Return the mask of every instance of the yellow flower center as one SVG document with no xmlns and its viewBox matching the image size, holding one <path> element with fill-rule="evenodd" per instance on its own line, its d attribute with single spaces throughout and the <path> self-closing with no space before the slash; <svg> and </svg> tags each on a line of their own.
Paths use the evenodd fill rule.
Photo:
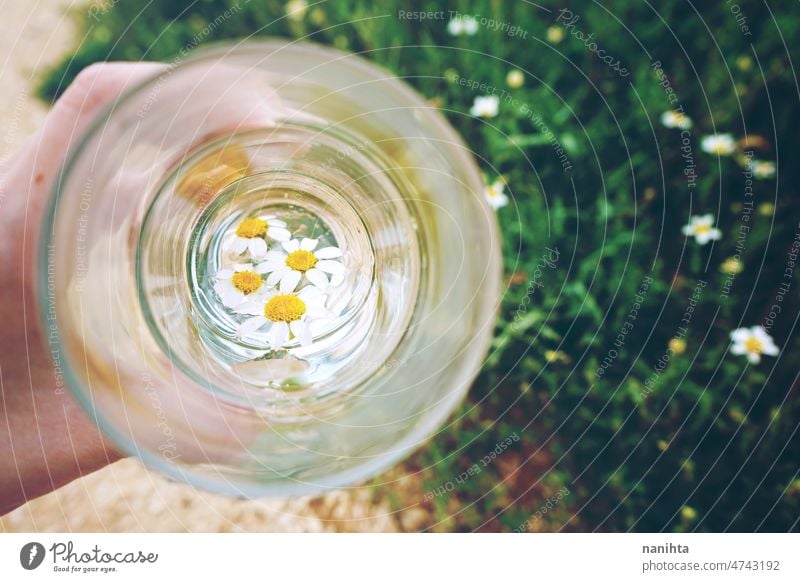
<svg viewBox="0 0 800 582">
<path fill-rule="evenodd" d="M 291 253 L 287 256 L 285 263 L 291 269 L 297 271 L 304 272 L 315 267 L 317 260 L 316 256 L 311 252 L 304 250 L 299 250 Z"/>
<path fill-rule="evenodd" d="M 267 319 L 273 322 L 285 322 L 287 323 L 299 320 L 306 313 L 306 304 L 296 296 L 291 294 L 281 294 L 273 297 L 267 302 L 264 308 L 264 314 Z"/>
<path fill-rule="evenodd" d="M 254 238 L 262 236 L 266 234 L 268 227 L 267 221 L 263 219 L 255 217 L 251 217 L 243 220 L 236 228 L 236 235 L 243 238 Z"/>
<path fill-rule="evenodd" d="M 754 354 L 761 354 L 763 350 L 763 346 L 762 342 L 758 339 L 754 337 L 749 337 L 751 338 L 746 339 L 744 343 L 745 350 L 749 353 Z"/>
<path fill-rule="evenodd" d="M 711 231 L 711 227 L 708 224 L 702 223 L 694 225 L 694 230 L 695 234 L 705 234 Z"/>
<path fill-rule="evenodd" d="M 238 271 L 231 277 L 231 282 L 236 289 L 246 295 L 250 294 L 258 290 L 262 285 L 262 279 L 258 274 L 252 271 Z"/>
</svg>

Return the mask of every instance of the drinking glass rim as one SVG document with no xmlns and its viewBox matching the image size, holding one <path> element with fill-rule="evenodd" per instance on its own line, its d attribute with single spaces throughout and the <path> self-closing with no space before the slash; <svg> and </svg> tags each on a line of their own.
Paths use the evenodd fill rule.
<svg viewBox="0 0 800 582">
<path fill-rule="evenodd" d="M 422 420 L 398 440 L 395 447 L 371 458 L 355 467 L 317 478 L 314 483 L 297 480 L 275 483 L 233 483 L 223 476 L 214 478 L 188 470 L 182 465 L 168 461 L 154 452 L 140 449 L 138 445 L 99 413 L 89 392 L 75 374 L 69 358 L 62 358 L 60 364 L 66 386 L 79 404 L 121 451 L 139 459 L 144 465 L 171 479 L 214 493 L 247 498 L 296 496 L 323 492 L 328 490 L 358 488 L 363 481 L 391 467 L 409 455 L 445 421 L 459 401 L 463 399 L 480 371 L 480 366 L 473 371 L 468 367 L 459 367 L 452 381 L 453 389 L 432 407 Z M 90 141 L 113 114 L 117 107 L 130 101 L 166 73 L 160 72 L 134 84 L 100 110 L 68 151 L 46 203 L 42 220 L 37 262 L 38 318 L 43 329 L 48 329 L 48 250 L 52 244 L 57 211 L 64 178 L 69 175 Z M 429 110 L 433 108 L 402 79 L 382 66 L 369 61 L 361 55 L 375 51 L 348 52 L 307 41 L 276 39 L 246 40 L 234 44 L 222 43 L 203 49 L 176 64 L 173 68 L 182 68 L 234 54 L 267 52 L 271 55 L 285 49 L 328 57 L 339 55 L 334 61 L 348 59 L 348 66 L 375 78 L 377 73 L 385 74 L 380 79 L 390 84 L 412 105 Z M 482 181 L 461 137 L 439 112 L 428 115 L 438 134 L 443 135 L 454 145 L 450 150 L 459 168 L 471 176 L 476 185 Z M 493 325 L 500 304 L 489 304 L 500 297 L 501 253 L 493 253 L 492 263 L 486 266 L 496 274 L 488 282 L 492 287 L 486 311 L 495 317 L 484 319 L 483 325 Z M 64 353 L 61 331 L 56 323 L 54 333 L 48 336 L 52 351 Z M 472 344 L 469 351 L 486 355 L 494 334 L 487 333 L 479 344 Z M 493 219 L 488 222 L 490 240 L 499 240 L 498 226 Z M 488 203 L 480 198 L 479 204 L 488 212 Z"/>
</svg>

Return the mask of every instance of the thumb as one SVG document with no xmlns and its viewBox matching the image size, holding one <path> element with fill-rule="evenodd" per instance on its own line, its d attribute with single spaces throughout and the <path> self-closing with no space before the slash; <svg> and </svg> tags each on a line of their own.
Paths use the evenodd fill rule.
<svg viewBox="0 0 800 582">
<path fill-rule="evenodd" d="M 14 210 L 23 213 L 30 220 L 36 220 L 40 217 L 47 197 L 69 149 L 101 110 L 118 99 L 125 90 L 164 71 L 167 66 L 155 63 L 101 63 L 91 65 L 80 72 L 48 114 L 43 125 L 26 143 L 16 157 L 12 160 L 3 181 L 3 188 L 7 195 L 6 201 L 9 214 L 19 216 Z"/>
</svg>

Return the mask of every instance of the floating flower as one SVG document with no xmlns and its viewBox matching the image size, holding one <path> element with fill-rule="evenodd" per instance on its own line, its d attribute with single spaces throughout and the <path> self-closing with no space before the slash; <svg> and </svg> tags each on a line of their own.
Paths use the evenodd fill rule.
<svg viewBox="0 0 800 582">
<path fill-rule="evenodd" d="M 514 89 L 522 87 L 525 81 L 525 77 L 523 72 L 518 69 L 513 69 L 509 71 L 506 77 L 506 83 L 510 88 Z"/>
<path fill-rule="evenodd" d="M 447 29 L 450 35 L 459 36 L 463 34 L 470 35 L 470 36 L 476 34 L 478 27 L 478 21 L 472 16 L 461 16 L 459 15 L 448 22 Z"/>
<path fill-rule="evenodd" d="M 670 111 L 665 111 L 660 118 L 662 125 L 668 128 L 675 128 L 687 130 L 691 128 L 693 124 L 692 120 L 684 113 L 672 110 Z"/>
<path fill-rule="evenodd" d="M 714 227 L 714 217 L 710 213 L 702 216 L 691 216 L 689 223 L 682 228 L 682 233 L 687 236 L 694 236 L 697 242 L 702 245 L 706 244 L 711 240 L 718 240 L 721 236 L 721 231 Z"/>
<path fill-rule="evenodd" d="M 774 162 L 770 161 L 766 161 L 754 160 L 751 165 L 753 176 L 759 179 L 769 179 L 775 176 L 776 172 L 776 166 Z"/>
<path fill-rule="evenodd" d="M 754 364 L 758 364 L 761 360 L 761 355 L 778 356 L 779 350 L 772 338 L 762 326 L 755 326 L 750 328 L 740 328 L 733 331 L 730 336 L 733 343 L 730 349 L 731 353 L 738 355 L 746 355 L 749 361 Z"/>
<path fill-rule="evenodd" d="M 264 236 L 279 241 L 288 241 L 292 237 L 286 227 L 286 223 L 268 215 L 261 216 L 244 218 L 236 227 L 234 236 L 226 243 L 225 250 L 240 254 L 248 251 L 250 255 L 257 258 L 265 255 L 267 251 L 267 245 Z"/>
<path fill-rule="evenodd" d="M 492 118 L 498 115 L 499 108 L 499 98 L 496 96 L 490 95 L 492 96 L 480 96 L 476 97 L 470 111 L 471 115 L 488 118 Z"/>
<path fill-rule="evenodd" d="M 509 201 L 508 196 L 504 193 L 505 183 L 500 180 L 496 180 L 491 185 L 487 185 L 485 189 L 485 196 L 491 207 L 495 210 L 507 205 Z"/>
<path fill-rule="evenodd" d="M 343 280 L 344 266 L 338 259 L 343 255 L 339 247 L 331 246 L 316 251 L 319 240 L 305 238 L 301 240 L 293 239 L 282 243 L 283 251 L 270 251 L 266 256 L 266 261 L 257 266 L 256 270 L 260 273 L 270 273 L 266 281 L 269 286 L 278 285 L 281 293 L 293 292 L 304 275 L 308 281 L 323 290 L 330 284 L 339 285 Z M 333 277 L 329 282 L 328 273 Z"/>
<path fill-rule="evenodd" d="M 326 297 L 312 284 L 301 289 L 298 293 L 288 293 L 272 292 L 256 301 L 248 301 L 239 312 L 254 316 L 245 320 L 239 327 L 239 335 L 243 337 L 259 331 L 266 326 L 268 344 L 273 349 L 279 349 L 292 337 L 296 338 L 302 346 L 308 346 L 313 339 L 309 325 L 313 321 L 331 317 L 325 306 Z"/>
<path fill-rule="evenodd" d="M 214 289 L 220 298 L 224 306 L 230 308 L 236 308 L 249 297 L 255 296 L 266 289 L 260 274 L 256 272 L 253 265 L 246 263 L 234 265 L 232 269 L 223 269 L 217 272 Z"/>
<path fill-rule="evenodd" d="M 731 134 L 727 133 L 722 134 L 714 134 L 703 137 L 701 141 L 701 147 L 705 152 L 720 155 L 729 155 L 735 152 L 735 142 Z"/>
</svg>

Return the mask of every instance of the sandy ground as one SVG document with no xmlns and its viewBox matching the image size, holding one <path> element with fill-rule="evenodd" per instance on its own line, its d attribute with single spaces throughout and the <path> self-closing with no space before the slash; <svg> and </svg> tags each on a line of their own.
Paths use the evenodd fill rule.
<svg viewBox="0 0 800 582">
<path fill-rule="evenodd" d="M 195 491 L 187 486 L 171 482 L 148 471 L 136 460 L 124 460 L 33 501 L 0 519 L 0 531 L 130 531 L 139 532 L 162 531 L 268 531 L 283 532 L 306 531 L 396 531 L 401 525 L 391 514 L 387 503 L 373 501 L 370 491 L 365 489 L 333 493 L 313 499 L 247 501 L 235 500 Z M 41 123 L 48 108 L 32 95 L 35 81 L 41 73 L 75 45 L 77 32 L 70 14 L 79 4 L 63 0 L 0 0 L 0 8 L 6 32 L 0 39 L 0 162 L 5 161 Z M 413 511 L 404 516 L 404 528 L 413 530 L 416 524 L 407 521 L 414 516 Z"/>
</svg>

